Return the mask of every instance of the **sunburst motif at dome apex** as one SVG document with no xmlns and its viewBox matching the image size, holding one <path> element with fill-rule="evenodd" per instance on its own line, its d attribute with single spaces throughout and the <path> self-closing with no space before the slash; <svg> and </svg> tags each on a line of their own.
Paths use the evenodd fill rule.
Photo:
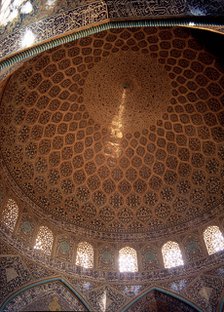
<svg viewBox="0 0 224 312">
<path fill-rule="evenodd" d="M 216 59 L 200 45 L 187 29 L 165 29 L 148 28 L 106 31 L 65 45 L 44 53 L 27 63 L 12 75 L 4 91 L 1 104 L 0 134 L 2 139 L 1 150 L 4 166 L 12 182 L 18 185 L 22 193 L 36 204 L 36 209 L 58 220 L 63 220 L 81 227 L 99 231 L 124 232 L 148 232 L 183 224 L 188 220 L 193 220 L 216 207 L 223 201 L 224 150 L 223 146 L 224 136 L 224 87 L 223 70 Z"/>
<path fill-rule="evenodd" d="M 91 69 L 86 79 L 84 91 L 84 103 L 94 120 L 104 126 L 110 127 L 111 122 L 111 131 L 118 134 L 117 137 L 122 137 L 124 133 L 138 131 L 148 127 L 157 121 L 156 120 L 162 117 L 162 114 L 167 107 L 171 96 L 171 80 L 163 66 L 154 58 L 140 52 L 120 51 L 119 52 L 110 54 L 107 58 L 106 56 Z M 96 102 L 98 106 L 96 110 Z"/>
</svg>

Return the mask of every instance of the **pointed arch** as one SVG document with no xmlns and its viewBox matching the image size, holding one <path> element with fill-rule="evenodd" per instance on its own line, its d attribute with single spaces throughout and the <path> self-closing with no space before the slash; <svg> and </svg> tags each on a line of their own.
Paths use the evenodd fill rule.
<svg viewBox="0 0 224 312">
<path fill-rule="evenodd" d="M 208 226 L 203 233 L 203 236 L 207 250 L 209 255 L 211 255 L 222 250 L 224 250 L 224 237 L 218 226 Z"/>
<path fill-rule="evenodd" d="M 34 247 L 34 249 L 40 250 L 44 252 L 45 254 L 50 255 L 52 250 L 54 238 L 53 233 L 47 226 L 40 226 L 39 231 L 38 231 Z"/>
<path fill-rule="evenodd" d="M 138 268 L 137 253 L 135 249 L 128 246 L 125 247 L 119 250 L 119 268 L 120 272 L 137 272 L 138 270 Z"/>
<path fill-rule="evenodd" d="M 4 226 L 5 226 L 12 232 L 14 231 L 15 227 L 19 214 L 19 208 L 15 201 L 12 199 L 8 199 L 8 200 L 4 209 L 2 213 L 1 222 Z"/>
<path fill-rule="evenodd" d="M 220 297 L 221 297 L 219 302 L 217 311 L 219 312 L 223 312 L 224 310 L 224 291 L 223 291 Z"/>
<path fill-rule="evenodd" d="M 80 301 L 84 308 L 83 312 L 84 311 L 92 311 L 91 307 L 90 306 L 78 291 L 71 286 L 68 282 L 60 277 L 54 277 L 46 279 L 33 283 L 29 284 L 16 291 L 5 299 L 5 300 L 0 306 L 0 311 L 8 311 L 7 308 L 9 305 L 9 310 L 11 310 L 13 302 L 19 296 L 30 290 L 34 289 L 34 288 L 42 285 L 46 285 L 52 283 L 58 283 L 62 285 L 74 295 Z M 18 304 L 16 301 L 15 304 L 16 308 L 18 308 Z"/>
<path fill-rule="evenodd" d="M 76 260 L 76 265 L 86 268 L 93 268 L 94 264 L 94 251 L 93 247 L 90 243 L 86 242 L 80 242 L 77 247 Z"/>
<path fill-rule="evenodd" d="M 181 251 L 178 243 L 177 242 L 169 241 L 163 245 L 162 248 L 162 254 L 165 268 L 170 268 L 179 266 L 184 264 Z"/>
<path fill-rule="evenodd" d="M 201 309 L 192 302 L 178 294 L 172 292 L 161 288 L 159 287 L 153 287 L 146 290 L 137 297 L 127 304 L 121 309 L 121 312 L 141 312 L 145 308 L 145 310 L 150 311 L 151 303 L 152 305 L 154 300 L 156 303 L 156 308 L 159 312 L 159 304 L 162 303 L 166 302 L 166 297 L 170 299 L 167 301 L 173 300 L 173 304 L 172 304 L 174 309 L 171 311 L 182 312 L 203 312 L 203 310 Z M 150 295 L 150 299 L 149 301 L 148 295 Z M 161 298 L 161 295 L 163 295 L 163 298 Z M 144 306 L 144 303 L 146 303 L 146 306 Z M 177 307 L 181 309 L 177 310 Z M 186 310 L 183 308 L 186 307 Z"/>
</svg>

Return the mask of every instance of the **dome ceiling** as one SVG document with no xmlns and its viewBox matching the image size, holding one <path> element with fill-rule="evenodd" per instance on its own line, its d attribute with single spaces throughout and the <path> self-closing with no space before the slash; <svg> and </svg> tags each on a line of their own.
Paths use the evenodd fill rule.
<svg viewBox="0 0 224 312">
<path fill-rule="evenodd" d="M 32 200 L 43 213 L 57 220 L 62 220 L 81 227 L 106 232 L 149 232 L 180 225 L 203 215 L 215 208 L 223 201 L 224 151 L 224 85 L 223 70 L 216 59 L 200 45 L 187 29 L 169 29 L 143 28 L 106 31 L 65 45 L 44 53 L 27 63 L 11 76 L 2 96 L 0 129 L 2 138 L 1 151 L 4 165 L 9 174 L 22 191 L 25 196 Z"/>
</svg>

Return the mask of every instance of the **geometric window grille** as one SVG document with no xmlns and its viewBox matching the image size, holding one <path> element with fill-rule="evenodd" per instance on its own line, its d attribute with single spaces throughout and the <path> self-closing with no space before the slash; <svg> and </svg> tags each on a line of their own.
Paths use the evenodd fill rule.
<svg viewBox="0 0 224 312">
<path fill-rule="evenodd" d="M 209 255 L 213 254 L 219 251 L 224 250 L 224 238 L 218 226 L 210 226 L 203 232 L 203 236 L 207 249 Z"/>
<path fill-rule="evenodd" d="M 94 260 L 94 251 L 92 245 L 86 242 L 80 242 L 77 247 L 76 264 L 78 266 L 80 266 L 84 268 L 93 268 Z"/>
<path fill-rule="evenodd" d="M 4 210 L 3 210 L 1 223 L 2 223 L 11 231 L 13 231 L 15 227 L 19 213 L 19 209 L 17 204 L 16 203 L 13 199 L 9 199 Z"/>
<path fill-rule="evenodd" d="M 34 247 L 34 249 L 40 250 L 44 252 L 45 254 L 50 255 L 52 250 L 53 242 L 54 239 L 52 231 L 47 227 L 45 226 L 40 226 L 37 236 L 36 241 Z"/>
<path fill-rule="evenodd" d="M 178 243 L 170 241 L 169 241 L 163 245 L 162 250 L 163 259 L 165 268 L 170 268 L 179 266 L 184 264 L 180 248 L 179 247 Z"/>
<path fill-rule="evenodd" d="M 120 272 L 137 272 L 138 270 L 137 255 L 136 250 L 132 248 L 127 246 L 128 247 L 125 247 L 120 250 L 119 251 L 119 268 Z"/>
</svg>

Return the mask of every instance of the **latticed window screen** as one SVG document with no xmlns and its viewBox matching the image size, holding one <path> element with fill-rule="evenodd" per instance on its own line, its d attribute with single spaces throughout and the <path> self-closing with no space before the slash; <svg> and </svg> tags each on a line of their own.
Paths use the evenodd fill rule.
<svg viewBox="0 0 224 312">
<path fill-rule="evenodd" d="M 165 268 L 170 268 L 182 265 L 184 264 L 182 257 L 181 251 L 179 247 L 178 243 L 170 241 L 169 241 L 163 245 L 162 250 L 163 259 Z"/>
<path fill-rule="evenodd" d="M 207 249 L 209 255 L 213 254 L 219 251 L 224 250 L 224 239 L 223 235 L 220 230 L 218 226 L 210 226 L 204 231 L 203 235 L 204 239 Z"/>
<path fill-rule="evenodd" d="M 94 264 L 94 251 L 92 245 L 86 242 L 80 242 L 77 247 L 76 264 L 76 265 L 81 266 L 85 268 L 92 268 Z"/>
<path fill-rule="evenodd" d="M 138 270 L 137 255 L 136 250 L 130 247 L 123 247 L 119 252 L 119 268 L 120 272 L 137 272 Z"/>
<path fill-rule="evenodd" d="M 13 231 L 15 227 L 18 217 L 19 213 L 19 209 L 17 204 L 16 203 L 13 199 L 9 199 L 4 210 L 3 211 L 1 221 L 2 225 L 3 224 L 11 231 Z"/>
<path fill-rule="evenodd" d="M 53 243 L 53 239 L 54 239 L 52 231 L 47 227 L 45 226 L 41 226 L 39 229 L 34 247 L 34 249 L 42 250 L 45 254 L 50 255 L 52 250 Z"/>
</svg>

